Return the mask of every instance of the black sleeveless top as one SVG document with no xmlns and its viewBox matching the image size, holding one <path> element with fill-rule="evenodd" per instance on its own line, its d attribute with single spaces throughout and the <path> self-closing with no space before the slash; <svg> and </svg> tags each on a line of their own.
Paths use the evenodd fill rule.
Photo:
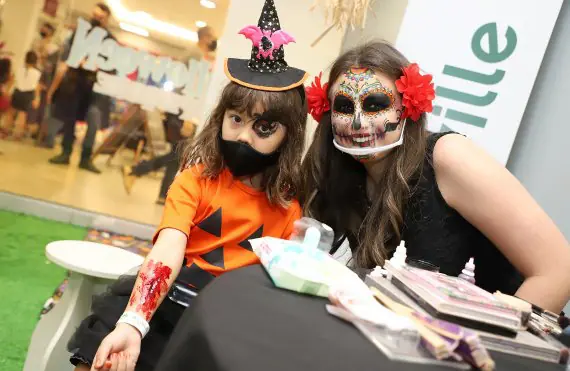
<svg viewBox="0 0 570 371">
<path fill-rule="evenodd" d="M 498 290 L 507 294 L 514 294 L 523 281 L 522 277 L 512 265 L 496 247 L 478 230 L 467 221 L 455 210 L 446 203 L 438 188 L 432 161 L 434 147 L 437 140 L 450 132 L 429 135 L 424 167 L 421 176 L 417 181 L 417 186 L 407 203 L 404 212 L 404 223 L 401 237 L 405 241 L 408 259 L 417 259 L 427 261 L 440 267 L 440 272 L 453 276 L 459 275 L 470 257 L 474 257 L 476 285 L 492 293 Z"/>
</svg>

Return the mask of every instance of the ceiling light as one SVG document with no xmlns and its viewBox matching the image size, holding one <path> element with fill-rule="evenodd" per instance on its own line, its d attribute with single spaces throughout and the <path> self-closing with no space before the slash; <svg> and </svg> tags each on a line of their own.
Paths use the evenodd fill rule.
<svg viewBox="0 0 570 371">
<path fill-rule="evenodd" d="M 193 31 L 153 18 L 152 15 L 142 11 L 129 11 L 121 2 L 121 0 L 107 0 L 107 2 L 111 8 L 113 15 L 119 20 L 123 22 L 128 22 L 131 26 L 140 27 L 144 29 L 148 33 L 147 29 L 170 35 L 176 37 L 195 42 L 198 41 L 197 33 Z"/>
<path fill-rule="evenodd" d="M 216 8 L 216 5 L 214 1 L 210 0 L 200 0 L 200 4 L 204 7 L 209 8 L 207 9 L 212 9 Z"/>
<path fill-rule="evenodd" d="M 207 23 L 203 21 L 197 21 L 195 22 L 196 26 L 196 27 L 201 28 L 206 27 L 207 25 Z"/>
<path fill-rule="evenodd" d="M 120 22 L 119 25 L 122 30 L 130 32 L 144 37 L 148 37 L 149 35 L 149 31 L 141 27 L 135 26 L 131 24 Z"/>
</svg>

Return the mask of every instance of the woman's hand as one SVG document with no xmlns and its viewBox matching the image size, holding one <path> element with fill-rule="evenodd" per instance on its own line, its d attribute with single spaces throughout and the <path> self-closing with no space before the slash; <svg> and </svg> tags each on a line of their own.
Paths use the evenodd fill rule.
<svg viewBox="0 0 570 371">
<path fill-rule="evenodd" d="M 92 370 L 115 371 L 134 371 L 137 360 L 140 352 L 141 342 L 141 334 L 133 327 L 127 324 L 121 323 L 116 326 L 115 330 L 105 337 L 98 349 L 93 363 Z"/>
<path fill-rule="evenodd" d="M 37 110 L 40 105 L 40 99 L 36 98 L 35 98 L 32 103 L 32 108 Z"/>
</svg>

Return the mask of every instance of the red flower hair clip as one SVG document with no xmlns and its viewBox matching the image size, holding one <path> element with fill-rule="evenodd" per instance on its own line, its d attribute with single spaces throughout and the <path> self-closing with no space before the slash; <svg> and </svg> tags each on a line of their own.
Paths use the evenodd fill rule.
<svg viewBox="0 0 570 371">
<path fill-rule="evenodd" d="M 395 83 L 397 89 L 402 95 L 402 104 L 404 107 L 404 111 L 401 117 L 403 119 L 410 117 L 413 121 L 417 121 L 423 112 L 432 112 L 433 109 L 432 102 L 435 98 L 435 94 L 434 85 L 432 81 L 432 74 L 421 75 L 418 63 L 413 63 L 402 69 L 404 75 L 398 79 Z"/>
<path fill-rule="evenodd" d="M 327 98 L 328 82 L 321 86 L 322 71 L 315 79 L 311 85 L 311 86 L 305 88 L 307 97 L 308 107 L 309 112 L 316 121 L 319 123 L 325 111 L 330 111 L 330 103 L 328 97 Z"/>
</svg>

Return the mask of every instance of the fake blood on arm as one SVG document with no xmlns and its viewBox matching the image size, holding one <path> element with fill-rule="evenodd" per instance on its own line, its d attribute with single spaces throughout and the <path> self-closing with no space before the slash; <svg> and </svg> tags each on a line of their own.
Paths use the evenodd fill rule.
<svg viewBox="0 0 570 371">
<path fill-rule="evenodd" d="M 168 280 L 172 272 L 172 269 L 161 262 L 156 262 L 150 259 L 139 275 L 140 281 L 135 287 L 135 289 L 131 297 L 129 303 L 132 307 L 136 305 L 135 310 L 142 313 L 147 321 L 149 321 L 153 313 L 157 308 L 161 295 L 166 293 L 168 290 Z"/>
</svg>

